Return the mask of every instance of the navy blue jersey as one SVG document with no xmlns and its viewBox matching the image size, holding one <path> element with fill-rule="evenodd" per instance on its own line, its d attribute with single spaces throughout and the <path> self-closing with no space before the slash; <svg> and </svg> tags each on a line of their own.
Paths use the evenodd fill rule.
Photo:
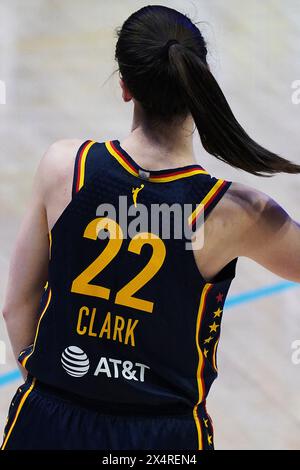
<svg viewBox="0 0 300 470">
<path fill-rule="evenodd" d="M 204 222 L 211 211 L 229 188 L 232 182 L 212 177 L 201 165 L 192 165 L 170 170 L 149 171 L 140 167 L 121 146 L 119 140 L 96 142 L 89 140 L 81 145 L 76 157 L 71 201 L 62 213 L 49 234 L 49 277 L 40 303 L 39 320 L 34 343 L 20 353 L 19 361 L 38 381 L 87 399 L 92 403 L 106 403 L 133 412 L 140 410 L 192 412 L 201 439 L 201 427 L 198 409 L 202 405 L 217 374 L 216 356 L 225 299 L 235 272 L 237 258 L 232 261 L 211 281 L 207 282 L 199 272 L 192 249 L 187 249 L 187 236 L 178 236 L 178 229 L 195 226 L 200 219 Z M 164 228 L 168 233 L 162 233 L 152 208 L 163 208 L 160 219 L 166 222 L 167 208 L 175 204 L 174 212 L 170 211 L 171 223 Z M 177 212 L 181 207 L 181 220 Z"/>
</svg>

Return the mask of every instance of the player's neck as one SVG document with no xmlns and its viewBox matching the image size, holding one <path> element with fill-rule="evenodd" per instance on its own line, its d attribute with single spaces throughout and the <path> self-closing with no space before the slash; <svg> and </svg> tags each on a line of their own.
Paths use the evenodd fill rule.
<svg viewBox="0 0 300 470">
<path fill-rule="evenodd" d="M 131 133 L 126 138 L 122 140 L 121 145 L 132 157 L 140 166 L 154 170 L 154 169 L 178 167 L 197 163 L 195 158 L 193 146 L 193 138 L 194 120 L 189 116 L 180 124 L 152 127 L 147 124 L 142 113 L 135 107 L 131 129 Z"/>
</svg>

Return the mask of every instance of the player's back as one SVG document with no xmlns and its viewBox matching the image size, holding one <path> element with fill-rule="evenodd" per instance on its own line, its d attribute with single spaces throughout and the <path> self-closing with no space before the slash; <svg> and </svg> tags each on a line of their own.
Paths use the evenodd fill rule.
<svg viewBox="0 0 300 470">
<path fill-rule="evenodd" d="M 39 322 L 34 343 L 20 354 L 20 363 L 40 382 L 73 394 L 96 405 L 105 404 L 106 408 L 118 413 L 171 414 L 189 414 L 201 427 L 201 416 L 206 419 L 205 400 L 211 385 L 217 374 L 216 356 L 225 299 L 235 272 L 237 257 L 228 263 L 210 283 L 201 276 L 195 260 L 193 249 L 201 240 L 203 223 L 230 186 L 232 182 L 212 177 L 201 165 L 189 165 L 170 170 L 147 171 L 140 167 L 121 146 L 118 140 L 103 142 L 85 141 L 78 150 L 75 161 L 71 201 L 63 211 L 49 233 L 49 278 L 41 301 Z"/>
</svg>

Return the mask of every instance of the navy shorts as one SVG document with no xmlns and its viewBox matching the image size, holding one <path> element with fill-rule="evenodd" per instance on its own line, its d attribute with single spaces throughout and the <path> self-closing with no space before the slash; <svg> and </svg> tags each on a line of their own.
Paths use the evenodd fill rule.
<svg viewBox="0 0 300 470">
<path fill-rule="evenodd" d="M 63 391 L 55 389 L 39 382 L 30 376 L 25 383 L 18 389 L 11 403 L 2 446 L 1 450 L 50 450 L 189 450 L 213 450 L 213 431 L 211 421 L 203 407 L 198 407 L 199 424 L 196 426 L 192 408 L 178 414 L 155 414 L 141 410 L 132 412 L 115 410 L 110 405 L 97 403 L 97 406 Z M 199 444 L 199 425 L 201 439 Z"/>
</svg>

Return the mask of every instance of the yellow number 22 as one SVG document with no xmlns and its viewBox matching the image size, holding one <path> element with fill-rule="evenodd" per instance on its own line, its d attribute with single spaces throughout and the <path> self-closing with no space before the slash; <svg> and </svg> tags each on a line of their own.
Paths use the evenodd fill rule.
<svg viewBox="0 0 300 470">
<path fill-rule="evenodd" d="M 107 218 L 96 218 L 89 223 L 86 228 L 83 235 L 86 238 L 97 240 L 99 231 L 104 230 L 109 231 L 110 237 L 108 243 L 98 257 L 80 274 L 74 280 L 71 288 L 71 292 L 108 299 L 111 291 L 109 287 L 104 287 L 90 283 L 117 255 L 122 245 L 123 237 L 123 232 L 120 226 L 114 220 Z M 142 232 L 135 235 L 129 243 L 128 250 L 133 253 L 140 254 L 142 249 L 145 244 L 151 245 L 152 249 L 152 255 L 146 266 L 132 279 L 116 293 L 115 303 L 151 313 L 153 312 L 154 303 L 150 301 L 134 297 L 134 294 L 153 278 L 160 269 L 163 264 L 166 254 L 166 250 L 164 242 L 157 236 L 151 233 Z"/>
</svg>

